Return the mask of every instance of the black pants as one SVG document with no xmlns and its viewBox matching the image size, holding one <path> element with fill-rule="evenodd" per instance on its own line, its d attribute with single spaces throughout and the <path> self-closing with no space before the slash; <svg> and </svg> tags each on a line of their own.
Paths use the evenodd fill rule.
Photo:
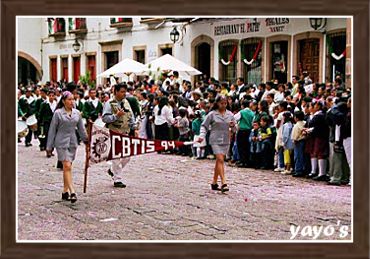
<svg viewBox="0 0 370 259">
<path fill-rule="evenodd" d="M 40 149 L 42 148 L 46 149 L 47 141 L 48 133 L 50 125 L 50 123 L 46 123 L 45 125 L 44 123 L 43 130 L 43 135 L 45 135 L 45 138 L 39 138 L 40 146 L 39 144 Z M 39 133 L 41 134 L 41 129 L 40 127 Z"/>
<path fill-rule="evenodd" d="M 272 145 L 273 143 L 269 140 L 264 140 L 262 143 L 262 150 L 260 158 L 261 163 L 261 167 L 263 167 L 266 169 L 273 169 L 274 167 L 274 146 Z"/>
<path fill-rule="evenodd" d="M 180 153 L 186 155 L 190 155 L 191 153 L 191 149 L 189 145 L 185 145 L 181 147 L 180 146 L 179 151 Z M 180 134 L 179 141 L 185 142 L 190 140 L 190 135 L 188 132 L 187 134 L 181 135 Z"/>
<path fill-rule="evenodd" d="M 146 132 L 148 140 L 149 139 L 153 139 L 152 124 L 152 122 L 148 120 L 150 119 L 148 118 L 145 126 L 146 128 Z"/>
<path fill-rule="evenodd" d="M 26 144 L 30 144 L 32 140 L 32 135 L 35 135 L 36 133 L 37 132 L 33 132 L 30 128 L 29 126 L 28 128 L 28 133 L 25 138 L 25 142 Z"/>
<path fill-rule="evenodd" d="M 162 140 L 169 140 L 169 130 L 168 123 L 165 123 L 161 125 L 155 125 L 155 139 Z"/>
<path fill-rule="evenodd" d="M 237 134 L 237 145 L 240 158 L 240 162 L 244 164 L 249 164 L 250 148 L 249 135 L 250 137 L 251 130 L 239 130 Z"/>
<path fill-rule="evenodd" d="M 248 164 L 252 167 L 256 168 L 256 169 L 260 167 L 261 167 L 261 153 L 250 153 L 250 164 Z"/>
</svg>

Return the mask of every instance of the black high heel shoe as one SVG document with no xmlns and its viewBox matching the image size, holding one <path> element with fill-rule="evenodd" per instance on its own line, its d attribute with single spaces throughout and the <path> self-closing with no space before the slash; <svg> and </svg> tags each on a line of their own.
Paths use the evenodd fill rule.
<svg viewBox="0 0 370 259">
<path fill-rule="evenodd" d="M 71 203 L 75 203 L 77 200 L 77 198 L 76 193 L 71 193 L 70 198 Z"/>
<path fill-rule="evenodd" d="M 227 185 L 228 184 L 223 184 L 221 187 L 221 192 L 223 193 L 229 191 L 229 189 Z"/>
<path fill-rule="evenodd" d="M 220 191 L 221 190 L 218 185 L 217 183 L 215 184 L 211 184 L 211 188 L 212 190 L 216 190 Z"/>
<path fill-rule="evenodd" d="M 63 193 L 62 194 L 62 200 L 64 200 L 68 201 L 69 199 L 69 193 L 67 192 Z"/>
</svg>

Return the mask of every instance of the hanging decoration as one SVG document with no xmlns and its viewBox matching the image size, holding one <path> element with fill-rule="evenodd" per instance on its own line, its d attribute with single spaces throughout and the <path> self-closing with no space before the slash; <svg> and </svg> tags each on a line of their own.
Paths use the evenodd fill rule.
<svg viewBox="0 0 370 259">
<path fill-rule="evenodd" d="M 258 44 L 255 52 L 251 60 L 249 62 L 245 57 L 243 60 L 244 63 L 248 65 L 250 65 L 257 59 L 260 49 L 261 51 L 262 45 L 262 39 Z"/>
<path fill-rule="evenodd" d="M 226 66 L 230 64 L 232 62 L 233 62 L 235 55 L 237 50 L 238 44 L 236 44 L 233 50 L 228 62 L 224 61 L 223 57 L 221 60 L 221 63 Z"/>
<path fill-rule="evenodd" d="M 343 58 L 343 56 L 344 58 L 346 54 L 346 50 L 345 50 L 338 56 L 333 52 L 332 51 L 331 55 L 334 59 L 339 60 Z"/>
<path fill-rule="evenodd" d="M 336 60 L 337 60 L 337 61 L 342 59 L 342 58 L 346 56 L 346 49 L 344 49 L 344 50 L 339 56 L 337 55 L 336 54 L 333 49 L 333 45 L 331 39 L 331 38 L 329 35 L 327 38 L 329 53 L 331 56 L 332 57 Z"/>
</svg>

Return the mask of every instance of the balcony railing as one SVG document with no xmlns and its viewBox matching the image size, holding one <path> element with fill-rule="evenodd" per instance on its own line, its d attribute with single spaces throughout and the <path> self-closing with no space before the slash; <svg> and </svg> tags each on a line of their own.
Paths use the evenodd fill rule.
<svg viewBox="0 0 370 259">
<path fill-rule="evenodd" d="M 48 23 L 48 28 L 49 36 L 64 36 L 66 32 L 65 23 L 65 19 L 63 18 L 49 18 L 47 19 Z"/>
<path fill-rule="evenodd" d="M 133 18 L 125 18 L 119 17 L 117 18 L 110 18 L 110 27 L 119 28 L 132 27 L 133 24 L 132 19 Z"/>
<path fill-rule="evenodd" d="M 158 23 L 162 22 L 164 19 L 165 18 L 157 17 L 148 17 L 144 18 L 141 18 L 140 23 L 148 23 L 146 24 Z"/>
<path fill-rule="evenodd" d="M 69 18 L 69 32 L 72 33 L 80 34 L 87 33 L 86 18 Z"/>
</svg>

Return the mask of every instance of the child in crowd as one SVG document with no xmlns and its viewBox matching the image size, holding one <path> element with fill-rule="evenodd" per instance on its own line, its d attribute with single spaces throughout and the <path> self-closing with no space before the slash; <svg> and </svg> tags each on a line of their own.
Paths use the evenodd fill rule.
<svg viewBox="0 0 370 259">
<path fill-rule="evenodd" d="M 305 174 L 305 164 L 304 153 L 305 139 L 305 135 L 303 134 L 303 130 L 306 122 L 302 119 L 304 119 L 304 113 L 301 111 L 297 111 L 294 115 L 295 124 L 292 131 L 292 137 L 294 148 L 294 156 L 295 172 L 292 177 L 303 177 Z"/>
<path fill-rule="evenodd" d="M 204 159 L 205 157 L 205 151 L 206 143 L 206 139 L 204 139 L 200 144 L 198 141 L 200 134 L 200 128 L 203 121 L 202 114 L 200 110 L 196 110 L 194 114 L 195 118 L 192 123 L 192 129 L 194 137 L 193 152 L 194 157 L 196 157 L 196 159 Z"/>
<path fill-rule="evenodd" d="M 263 170 L 266 169 L 273 169 L 274 153 L 275 140 L 276 136 L 276 131 L 274 127 L 270 125 L 270 118 L 267 116 L 263 116 L 260 120 L 260 133 L 261 137 L 260 138 L 262 150 L 261 153 L 261 161 L 262 167 L 259 168 Z"/>
<path fill-rule="evenodd" d="M 249 137 L 250 145 L 250 158 L 251 166 L 255 168 L 256 169 L 260 168 L 261 164 L 260 165 L 261 150 L 262 152 L 261 141 L 261 137 L 259 129 L 259 123 L 257 122 L 253 122 L 253 129 L 252 129 Z"/>
<path fill-rule="evenodd" d="M 284 157 L 285 171 L 281 172 L 283 174 L 290 174 L 292 173 L 291 166 L 291 157 L 293 148 L 293 144 L 291 136 L 293 126 L 291 120 L 292 122 L 291 113 L 289 112 L 283 112 L 284 123 L 282 127 L 282 140 L 284 151 Z"/>
<path fill-rule="evenodd" d="M 179 141 L 184 141 L 182 142 L 189 141 L 190 139 L 190 134 L 189 121 L 187 117 L 187 112 L 186 108 L 181 107 L 179 110 L 179 117 L 176 124 L 175 123 L 175 127 L 179 129 L 180 136 L 179 137 Z M 191 155 L 190 154 L 189 146 L 185 145 L 179 148 L 179 154 L 185 156 Z"/>
</svg>

